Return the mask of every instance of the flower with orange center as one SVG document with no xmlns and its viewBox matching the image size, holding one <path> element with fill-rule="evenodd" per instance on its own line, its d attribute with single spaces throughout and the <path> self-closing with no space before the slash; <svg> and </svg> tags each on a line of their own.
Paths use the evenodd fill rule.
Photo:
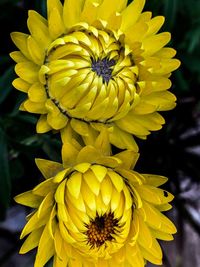
<svg viewBox="0 0 200 267">
<path fill-rule="evenodd" d="M 53 257 L 53 267 L 79 266 L 88 267 L 114 266 L 119 267 L 144 267 L 147 261 L 160 265 L 162 261 L 162 252 L 157 239 L 166 240 L 172 240 L 176 229 L 173 224 L 162 212 L 170 209 L 173 196 L 168 192 L 158 187 L 167 181 L 166 177 L 149 174 L 141 174 L 132 170 L 138 158 L 138 154 L 132 151 L 127 150 L 113 156 L 109 155 L 108 139 L 104 131 L 96 140 L 95 146 L 74 146 L 69 143 L 63 145 L 62 154 L 63 164 L 41 159 L 36 159 L 36 164 L 46 179 L 32 190 L 17 196 L 15 199 L 17 202 L 35 209 L 28 217 L 28 221 L 21 234 L 21 238 L 27 237 L 19 253 L 25 253 L 32 249 L 37 247 L 37 253 L 34 267 L 42 267 Z"/>
</svg>

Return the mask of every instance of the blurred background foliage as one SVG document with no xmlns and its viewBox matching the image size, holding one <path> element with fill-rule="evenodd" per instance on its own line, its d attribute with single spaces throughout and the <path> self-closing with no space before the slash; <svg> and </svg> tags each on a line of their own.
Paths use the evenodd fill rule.
<svg viewBox="0 0 200 267">
<path fill-rule="evenodd" d="M 179 217 L 187 219 L 195 230 L 200 234 L 200 221 L 195 209 L 195 202 L 199 193 L 191 198 L 187 198 L 187 192 L 191 191 L 200 182 L 200 84 L 200 0 L 147 0 L 145 10 L 151 10 L 154 15 L 164 15 L 166 19 L 163 30 L 172 32 L 172 40 L 170 44 L 177 50 L 177 56 L 182 62 L 181 68 L 172 75 L 173 85 L 171 89 L 177 97 L 177 106 L 175 110 L 163 114 L 166 120 L 166 124 L 162 131 L 152 133 L 145 142 L 139 140 L 141 156 L 136 169 L 141 172 L 147 172 L 160 174 L 168 176 L 170 180 L 167 186 L 176 196 L 174 203 L 177 208 Z M 8 54 L 16 49 L 10 40 L 10 32 L 15 31 L 27 32 L 26 20 L 28 9 L 35 9 L 46 17 L 46 0 L 0 0 L 0 23 L 1 27 L 0 36 L 0 130 L 0 221 L 5 219 L 7 209 L 14 205 L 13 196 L 31 188 L 38 183 L 41 178 L 34 162 L 35 157 L 41 157 L 60 161 L 60 151 L 61 145 L 57 134 L 50 133 L 41 135 L 35 133 L 36 116 L 18 111 L 19 104 L 25 99 L 24 94 L 13 89 L 11 82 L 15 78 L 14 65 Z"/>
</svg>

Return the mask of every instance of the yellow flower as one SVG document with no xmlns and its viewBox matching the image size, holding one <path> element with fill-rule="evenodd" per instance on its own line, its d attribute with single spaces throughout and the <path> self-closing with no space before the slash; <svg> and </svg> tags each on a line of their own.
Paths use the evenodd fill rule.
<svg viewBox="0 0 200 267">
<path fill-rule="evenodd" d="M 44 18 L 34 11 L 29 11 L 28 24 L 30 35 L 17 32 L 12 33 L 12 40 L 20 51 L 11 52 L 11 56 L 17 63 L 15 70 L 19 78 L 15 79 L 13 83 L 14 87 L 26 93 L 28 97 L 21 106 L 21 110 L 42 114 L 37 124 L 37 133 L 43 133 L 52 129 L 61 130 L 63 141 L 69 140 L 69 136 L 81 136 L 86 144 L 93 144 L 100 130 L 106 128 L 109 133 L 110 143 L 122 149 L 129 149 L 138 150 L 133 135 L 143 139 L 152 131 L 159 130 L 164 123 L 164 118 L 157 112 L 169 110 L 175 107 L 176 97 L 167 90 L 172 86 L 169 79 L 171 72 L 179 67 L 180 62 L 173 58 L 177 52 L 171 48 L 163 48 L 170 40 L 171 36 L 169 32 L 158 33 L 164 22 L 164 17 L 160 16 L 152 18 L 151 12 L 142 12 L 146 0 L 135 0 L 127 6 L 127 0 L 65 0 L 63 6 L 59 0 L 47 0 L 48 18 Z"/>
<path fill-rule="evenodd" d="M 138 173 L 132 170 L 138 158 L 138 153 L 127 150 L 113 156 L 109 156 L 105 137 L 102 133 L 96 140 L 95 146 L 85 146 L 84 148 L 73 146 L 69 143 L 64 144 L 62 151 L 63 164 L 37 158 L 36 163 L 46 180 L 32 190 L 17 196 L 15 199 L 17 202 L 35 209 L 28 217 L 28 221 L 21 234 L 21 239 L 28 235 L 19 253 L 25 253 L 34 248 L 38 247 L 34 267 L 42 267 L 53 257 L 53 267 L 75 267 L 79 266 L 88 267 L 123 267 L 144 267 L 147 261 L 160 265 L 162 261 L 162 252 L 157 239 L 166 240 L 172 240 L 176 229 L 173 224 L 162 212 L 170 209 L 173 196 L 168 192 L 157 187 L 167 182 L 167 178 L 156 175 Z"/>
</svg>

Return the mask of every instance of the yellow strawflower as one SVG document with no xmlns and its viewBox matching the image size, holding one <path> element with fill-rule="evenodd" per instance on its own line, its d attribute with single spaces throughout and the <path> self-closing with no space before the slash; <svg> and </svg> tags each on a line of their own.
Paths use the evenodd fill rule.
<svg viewBox="0 0 200 267">
<path fill-rule="evenodd" d="M 178 68 L 181 63 L 176 59 L 172 59 L 177 52 L 171 48 L 163 48 L 171 39 L 170 33 L 166 32 L 158 33 L 164 22 L 164 17 L 160 16 L 152 18 L 151 12 L 142 12 L 146 0 L 135 0 L 127 6 L 127 0 L 65 0 L 63 6 L 59 0 L 47 0 L 48 15 L 47 20 L 33 10 L 29 11 L 28 24 L 30 35 L 14 31 L 11 36 L 13 41 L 20 51 L 11 52 L 11 56 L 17 63 L 15 70 L 19 78 L 15 79 L 13 84 L 17 89 L 27 93 L 27 98 L 19 108 L 29 112 L 41 114 L 40 118 L 37 124 L 37 133 L 43 133 L 52 129 L 61 130 L 64 143 L 72 133 L 72 136 L 80 135 L 86 144 L 92 144 L 102 128 L 106 128 L 109 133 L 110 143 L 122 149 L 128 149 L 139 150 L 132 135 L 145 139 L 151 131 L 160 130 L 165 121 L 158 112 L 169 110 L 175 107 L 176 97 L 167 90 L 171 87 L 170 75 L 172 71 Z"/>
<path fill-rule="evenodd" d="M 162 176 L 147 174 L 141 174 L 132 170 L 138 158 L 138 153 L 127 150 L 111 157 L 109 153 L 107 136 L 103 133 L 96 139 L 95 146 L 86 146 L 82 148 L 78 145 L 74 146 L 69 143 L 64 143 L 62 151 L 63 164 L 42 159 L 37 159 L 36 163 L 46 180 L 32 190 L 17 196 L 15 200 L 19 203 L 36 209 L 27 217 L 28 221 L 21 234 L 21 239 L 28 235 L 19 253 L 25 253 L 38 246 L 34 267 L 42 267 L 53 257 L 53 267 L 125 267 L 144 267 L 147 261 L 160 265 L 162 264 L 162 252 L 157 239 L 166 240 L 172 240 L 176 229 L 173 223 L 161 212 L 171 209 L 169 202 L 173 199 L 172 194 L 158 187 L 168 180 Z"/>
</svg>

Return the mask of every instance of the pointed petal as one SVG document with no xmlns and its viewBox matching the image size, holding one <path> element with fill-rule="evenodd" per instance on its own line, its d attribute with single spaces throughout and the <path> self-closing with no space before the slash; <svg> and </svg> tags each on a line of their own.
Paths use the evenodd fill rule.
<svg viewBox="0 0 200 267">
<path fill-rule="evenodd" d="M 60 163 L 48 160 L 42 159 L 36 158 L 38 159 L 35 159 L 36 164 L 38 168 L 46 179 L 50 178 L 54 176 L 59 172 L 64 169 L 63 168 L 62 164 L 60 164 Z"/>
</svg>

